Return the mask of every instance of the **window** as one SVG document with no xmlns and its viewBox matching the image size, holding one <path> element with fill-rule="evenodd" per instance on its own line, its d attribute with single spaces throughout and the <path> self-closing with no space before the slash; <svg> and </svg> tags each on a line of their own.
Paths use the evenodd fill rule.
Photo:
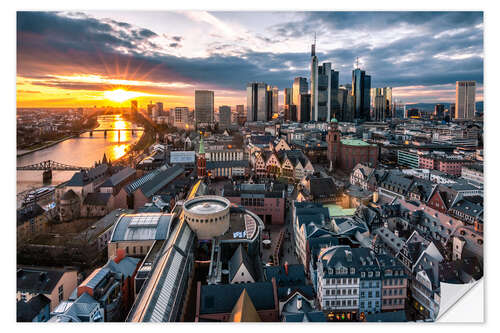
<svg viewBox="0 0 500 333">
<path fill-rule="evenodd" d="M 64 296 L 64 289 L 63 285 L 60 285 L 58 289 L 58 297 L 60 303 L 63 300 Z"/>
</svg>

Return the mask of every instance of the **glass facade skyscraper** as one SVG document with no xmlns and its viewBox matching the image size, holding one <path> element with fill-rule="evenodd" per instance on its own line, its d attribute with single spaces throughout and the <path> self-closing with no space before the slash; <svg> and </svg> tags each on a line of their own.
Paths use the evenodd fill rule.
<svg viewBox="0 0 500 333">
<path fill-rule="evenodd" d="M 314 121 L 318 121 L 318 60 L 315 54 L 315 41 L 311 48 L 311 75 L 310 79 L 311 85 L 311 91 L 310 93 L 311 97 L 311 113 L 310 120 Z"/>
<path fill-rule="evenodd" d="M 204 90 L 195 90 L 195 117 L 196 125 L 203 124 L 214 124 L 214 91 Z"/>
<path fill-rule="evenodd" d="M 475 115 L 475 99 L 476 81 L 456 81 L 455 112 L 451 115 L 456 119 L 473 119 Z"/>
<path fill-rule="evenodd" d="M 366 75 L 365 71 L 361 70 L 358 68 L 352 71 L 352 95 L 354 98 L 354 118 L 360 120 L 365 121 L 370 120 L 370 100 L 371 78 L 369 75 Z"/>
</svg>

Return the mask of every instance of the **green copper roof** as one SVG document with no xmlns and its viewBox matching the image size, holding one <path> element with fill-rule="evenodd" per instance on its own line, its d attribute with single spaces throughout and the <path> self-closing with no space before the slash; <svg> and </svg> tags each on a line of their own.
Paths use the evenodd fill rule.
<svg viewBox="0 0 500 333">
<path fill-rule="evenodd" d="M 372 145 L 364 141 L 356 139 L 343 139 L 342 138 L 341 143 L 345 145 L 358 146 L 370 146 Z"/>
<path fill-rule="evenodd" d="M 356 208 L 353 208 L 343 209 L 341 206 L 333 204 L 327 204 L 323 206 L 327 208 L 328 208 L 330 216 L 336 217 L 347 216 L 351 216 L 355 214 Z"/>
<path fill-rule="evenodd" d="M 202 135 L 201 135 L 199 147 L 199 154 L 205 154 L 204 146 L 203 137 Z"/>
<path fill-rule="evenodd" d="M 332 118 L 330 122 L 333 123 L 337 123 L 338 122 L 336 118 Z"/>
</svg>

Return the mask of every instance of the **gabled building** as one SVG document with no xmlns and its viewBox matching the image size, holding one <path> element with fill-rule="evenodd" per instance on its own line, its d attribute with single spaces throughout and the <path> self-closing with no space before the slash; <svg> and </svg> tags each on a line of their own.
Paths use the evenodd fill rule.
<svg viewBox="0 0 500 333">
<path fill-rule="evenodd" d="M 45 295 L 39 294 L 28 301 L 18 300 L 16 304 L 17 309 L 16 313 L 17 317 L 17 322 L 47 322 L 50 318 L 50 305 L 51 301 Z"/>
<path fill-rule="evenodd" d="M 252 283 L 256 281 L 256 275 L 254 271 L 253 265 L 247 254 L 246 249 L 245 251 L 240 243 L 230 260 L 228 264 L 229 274 L 229 283 L 233 284 L 238 283 Z"/>
<path fill-rule="evenodd" d="M 115 207 L 136 209 L 151 201 L 154 195 L 161 194 L 161 190 L 174 180 L 182 175 L 185 171 L 184 167 L 178 164 L 171 167 L 163 166 L 148 173 L 125 186 L 121 189 L 115 198 Z"/>
</svg>

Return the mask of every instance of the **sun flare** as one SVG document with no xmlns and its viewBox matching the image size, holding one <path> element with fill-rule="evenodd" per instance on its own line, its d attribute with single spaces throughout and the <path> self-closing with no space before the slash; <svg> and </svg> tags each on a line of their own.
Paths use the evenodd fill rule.
<svg viewBox="0 0 500 333">
<path fill-rule="evenodd" d="M 104 93 L 104 97 L 109 100 L 120 103 L 130 99 L 135 98 L 141 96 L 145 95 L 144 94 L 137 92 L 129 91 L 122 89 L 115 89 L 117 90 L 105 91 Z"/>
</svg>

